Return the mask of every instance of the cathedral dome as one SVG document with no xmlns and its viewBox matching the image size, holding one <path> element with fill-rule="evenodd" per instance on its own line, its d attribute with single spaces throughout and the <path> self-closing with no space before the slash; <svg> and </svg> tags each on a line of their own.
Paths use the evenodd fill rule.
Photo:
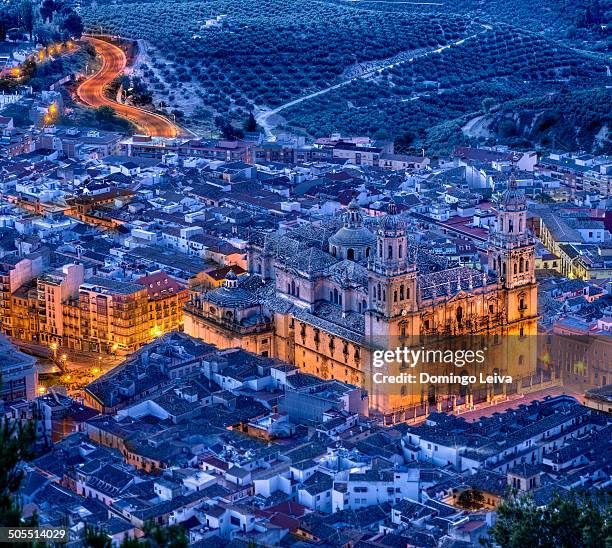
<svg viewBox="0 0 612 548">
<path fill-rule="evenodd" d="M 258 304 L 258 300 L 254 294 L 238 286 L 238 278 L 232 269 L 227 275 L 223 287 L 214 290 L 207 293 L 205 299 L 210 303 L 223 308 L 248 308 Z"/>
<path fill-rule="evenodd" d="M 502 196 L 501 205 L 506 209 L 524 208 L 526 204 L 526 200 L 524 192 L 515 188 L 511 188 L 506 190 Z"/>
<path fill-rule="evenodd" d="M 374 245 L 376 238 L 374 234 L 365 227 L 361 226 L 352 228 L 348 227 L 341 227 L 334 235 L 329 238 L 329 243 L 341 247 L 359 247 L 371 245 Z"/>
<path fill-rule="evenodd" d="M 380 219 L 378 226 L 379 233 L 386 234 L 395 235 L 399 233 L 405 233 L 407 226 L 406 222 L 398 213 L 396 203 L 391 202 L 388 207 L 387 214 Z"/>
<path fill-rule="evenodd" d="M 354 199 L 349 205 L 343 216 L 343 227 L 328 239 L 329 250 L 332 255 L 352 260 L 359 260 L 369 255 L 369 248 L 375 246 L 376 240 L 376 236 L 368 229 L 363 224 L 363 216 L 359 205 Z"/>
</svg>

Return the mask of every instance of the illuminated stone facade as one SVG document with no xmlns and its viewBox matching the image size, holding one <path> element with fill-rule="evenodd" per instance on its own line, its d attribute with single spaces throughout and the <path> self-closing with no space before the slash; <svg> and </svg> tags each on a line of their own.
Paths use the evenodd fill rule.
<svg viewBox="0 0 612 548">
<path fill-rule="evenodd" d="M 385 414 L 398 414 L 415 405 L 438 406 L 446 398 L 467 406 L 476 402 L 468 390 L 455 394 L 445 386 L 390 387 L 373 382 L 372 352 L 376 349 L 427 343 L 451 337 L 461 346 L 470 337 L 486 336 L 504 342 L 485 366 L 487 372 L 513 376 L 515 392 L 520 378 L 533 372 L 536 366 L 537 288 L 534 272 L 534 246 L 526 228 L 525 198 L 512 183 L 499 203 L 497 225 L 490 235 L 488 264 L 479 269 L 447 264 L 410 237 L 406 219 L 397 213 L 393 205 L 371 230 L 365 227 L 361 212 L 356 204 L 349 205 L 340 228 L 337 223 L 303 226 L 285 233 L 276 232 L 252 238 L 249 254 L 249 276 L 226 284 L 224 288 L 206 292 L 193 291 L 186 313 L 185 329 L 188 334 L 223 347 L 237 346 L 293 363 L 306 372 L 328 379 L 332 378 L 364 387 L 368 390 L 372 407 Z M 506 393 L 506 386 L 484 387 L 477 401 L 489 400 Z M 387 366 L 385 373 L 392 374 L 402 370 L 402 363 Z"/>
</svg>

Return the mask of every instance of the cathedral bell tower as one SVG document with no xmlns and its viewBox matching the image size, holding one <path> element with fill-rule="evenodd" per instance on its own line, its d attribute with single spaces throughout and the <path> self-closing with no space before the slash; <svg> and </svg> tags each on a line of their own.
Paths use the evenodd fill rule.
<svg viewBox="0 0 612 548">
<path fill-rule="evenodd" d="M 516 332 L 523 335 L 537 333 L 537 284 L 535 276 L 534 243 L 528 232 L 526 224 L 527 210 L 524 193 L 518 189 L 514 172 L 510 176 L 508 188 L 499 200 L 496 225 L 489 238 L 488 267 L 497 274 L 499 286 L 504 300 L 504 307 L 507 316 L 504 321 L 511 327 L 510 333 Z"/>
<path fill-rule="evenodd" d="M 387 214 L 381 218 L 377 231 L 376 254 L 369 264 L 368 289 L 368 309 L 366 313 L 366 335 L 387 337 L 398 336 L 400 329 L 399 325 L 408 313 L 416 311 L 417 306 L 416 293 L 416 283 L 417 277 L 416 266 L 409 258 L 409 253 L 406 222 L 399 216 L 395 203 L 390 203 Z"/>
<path fill-rule="evenodd" d="M 534 245 L 532 238 L 528 234 L 526 223 L 527 219 L 527 209 L 524 193 L 517 188 L 516 179 L 513 172 L 510 176 L 508 188 L 504 193 L 498 204 L 497 218 L 495 227 L 490 237 L 488 268 L 495 271 L 502 286 L 507 289 L 511 289 L 535 282 Z"/>
</svg>

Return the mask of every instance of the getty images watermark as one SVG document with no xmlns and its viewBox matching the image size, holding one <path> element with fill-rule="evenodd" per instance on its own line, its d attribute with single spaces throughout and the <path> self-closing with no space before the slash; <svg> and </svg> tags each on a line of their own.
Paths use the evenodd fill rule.
<svg viewBox="0 0 612 548">
<path fill-rule="evenodd" d="M 423 346 L 419 348 L 398 347 L 392 350 L 377 350 L 372 353 L 372 364 L 374 368 L 388 370 L 390 366 L 398 365 L 403 369 L 414 369 L 418 366 L 453 366 L 457 368 L 461 368 L 472 365 L 481 366 L 485 363 L 487 348 L 473 350 L 427 349 Z M 426 371 L 412 372 L 401 372 L 397 374 L 391 374 L 381 371 L 376 371 L 373 376 L 374 383 L 379 384 L 456 384 L 466 386 L 478 383 L 483 384 L 494 384 L 505 383 L 510 385 L 513 381 L 512 376 L 495 373 L 491 374 L 481 371 L 477 374 L 470 374 L 464 371 L 460 374 L 455 373 L 435 374 Z"/>
</svg>

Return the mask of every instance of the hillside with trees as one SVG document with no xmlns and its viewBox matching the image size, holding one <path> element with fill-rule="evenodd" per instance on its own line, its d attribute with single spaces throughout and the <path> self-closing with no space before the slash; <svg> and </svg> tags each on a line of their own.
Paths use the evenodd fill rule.
<svg viewBox="0 0 612 548">
<path fill-rule="evenodd" d="M 116 0 L 106 3 L 83 3 L 84 24 L 91 32 L 115 34 L 147 42 L 147 62 L 141 66 L 141 77 L 157 102 L 185 117 L 183 123 L 218 132 L 220 127 L 241 129 L 252 112 L 263 113 L 281 107 L 272 127 L 316 137 L 338 131 L 348 134 L 388 134 L 405 151 L 431 146 L 441 151 L 444 137 L 454 142 L 494 142 L 508 138 L 525 146 L 575 146 L 594 151 L 610 150 L 607 115 L 598 108 L 589 119 L 579 113 L 588 107 L 589 94 L 606 101 L 606 84 L 610 84 L 609 35 L 604 23 L 610 17 L 610 6 L 600 0 L 578 0 L 569 7 L 569 0 L 519 2 L 508 0 L 464 0 L 423 3 L 327 0 L 315 3 L 272 0 L 215 0 L 207 1 Z M 529 106 L 561 93 L 575 114 L 544 114 L 545 108 Z M 474 117 L 486 115 L 480 136 L 461 131 Z M 522 107 L 528 109 L 513 121 L 504 112 Z M 569 134 L 568 124 L 579 123 L 573 136 Z"/>
</svg>

